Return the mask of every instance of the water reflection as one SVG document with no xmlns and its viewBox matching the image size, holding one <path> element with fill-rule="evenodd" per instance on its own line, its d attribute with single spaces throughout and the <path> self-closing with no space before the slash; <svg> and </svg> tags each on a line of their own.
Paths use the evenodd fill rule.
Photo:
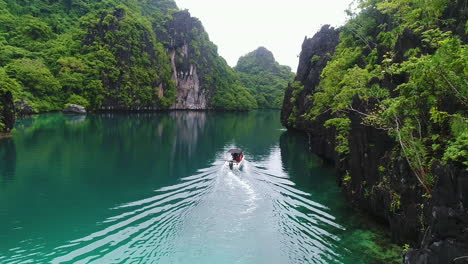
<svg viewBox="0 0 468 264">
<path fill-rule="evenodd" d="M 174 148 L 172 154 L 173 156 L 176 152 L 181 153 L 186 152 L 189 158 L 192 158 L 198 148 L 199 138 L 205 133 L 205 129 L 207 117 L 207 112 L 194 112 L 176 111 L 168 114 L 170 118 L 175 121 L 176 130 L 176 134 L 174 140 Z M 178 147 L 178 150 L 174 149 Z"/>
<path fill-rule="evenodd" d="M 81 124 L 86 121 L 86 115 L 66 115 L 65 118 L 66 122 L 71 125 L 76 125 Z"/>
<path fill-rule="evenodd" d="M 16 146 L 12 138 L 5 138 L 0 140 L 0 177 L 4 184 L 5 183 L 11 182 L 15 175 L 16 167 L 16 157 L 17 159 L 16 150 Z"/>
<path fill-rule="evenodd" d="M 289 179 L 294 182 L 296 187 L 309 195 L 309 199 L 319 204 L 326 205 L 328 214 L 334 217 L 328 216 L 316 211 L 309 207 L 305 207 L 296 201 L 288 202 L 284 208 L 284 212 L 293 211 L 292 207 L 305 214 L 305 218 L 298 215 L 290 217 L 303 224 L 315 227 L 317 223 L 327 223 L 318 227 L 326 232 L 312 235 L 323 246 L 317 245 L 320 249 L 330 250 L 328 255 L 319 256 L 320 261 L 311 261 L 311 263 L 401 263 L 401 250 L 398 246 L 391 244 L 388 235 L 382 231 L 382 227 L 377 225 L 362 215 L 356 213 L 344 199 L 342 191 L 336 183 L 336 178 L 334 169 L 325 165 L 321 159 L 308 151 L 308 139 L 305 134 L 292 131 L 287 131 L 280 136 L 281 159 L 282 166 Z M 322 236 L 328 233 L 332 235 Z"/>
<path fill-rule="evenodd" d="M 9 151 L 0 153 L 0 162 L 16 165 L 9 184 L 3 186 L 0 197 L 0 263 L 28 262 L 43 263 L 215 263 L 357 263 L 361 260 L 347 244 L 353 244 L 345 237 L 360 233 L 349 224 L 350 218 L 330 171 L 322 168 L 319 160 L 308 153 L 306 142 L 300 135 L 282 131 L 279 122 L 279 112 L 258 112 L 248 113 L 174 112 L 169 113 L 121 114 L 105 114 L 82 116 L 53 114 L 18 120 L 16 133 L 11 144 L 0 140 L 0 149 Z M 247 159 L 245 172 L 234 174 L 224 166 L 224 155 L 231 146 L 245 149 Z"/>
<path fill-rule="evenodd" d="M 222 151 L 218 153 L 217 160 L 210 167 L 199 170 L 196 174 L 183 178 L 177 184 L 161 188 L 152 196 L 115 207 L 114 214 L 102 223 L 102 229 L 72 241 L 55 249 L 53 263 L 71 262 L 82 263 L 138 262 L 153 263 L 213 263 L 217 262 L 230 263 L 341 263 L 340 248 L 336 245 L 341 239 L 332 233 L 345 228 L 338 223 L 328 207 L 314 201 L 310 194 L 297 189 L 294 182 L 288 180 L 288 176 L 274 164 L 280 163 L 280 152 L 277 147 L 265 160 L 248 161 L 244 172 L 232 173 L 224 164 L 221 157 Z"/>
<path fill-rule="evenodd" d="M 243 146 L 251 156 L 265 156 L 276 143 L 278 120 L 268 124 L 271 115 L 276 116 L 275 112 L 241 113 L 173 112 L 169 113 L 123 114 L 95 114 L 84 116 L 56 114 L 45 114 L 16 120 L 14 137 L 0 141 L 0 181 L 9 183 L 1 185 L 0 198 L 0 254 L 0 264 L 2 258 L 26 250 L 40 255 L 68 239 L 74 239 L 95 229 L 95 224 L 110 216 L 113 212 L 107 210 L 119 204 L 146 198 L 152 194 L 155 189 L 176 184 L 183 178 L 194 174 L 201 168 L 207 168 L 217 159 L 216 154 L 227 145 Z M 258 141 L 252 139 L 271 127 L 274 133 L 264 133 Z"/>
</svg>

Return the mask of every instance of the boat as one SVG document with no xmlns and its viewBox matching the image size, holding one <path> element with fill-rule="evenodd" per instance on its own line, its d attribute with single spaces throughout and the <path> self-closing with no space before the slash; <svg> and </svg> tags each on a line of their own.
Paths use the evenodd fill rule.
<svg viewBox="0 0 468 264">
<path fill-rule="evenodd" d="M 238 170 L 242 169 L 244 162 L 244 155 L 242 150 L 240 149 L 231 149 L 227 152 L 231 155 L 231 159 L 230 159 L 226 162 L 228 162 L 229 169 L 234 170 Z"/>
</svg>

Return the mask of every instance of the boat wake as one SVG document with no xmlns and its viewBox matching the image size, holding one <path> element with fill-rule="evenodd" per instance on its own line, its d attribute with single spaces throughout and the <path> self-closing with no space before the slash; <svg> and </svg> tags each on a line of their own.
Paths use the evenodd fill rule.
<svg viewBox="0 0 468 264">
<path fill-rule="evenodd" d="M 168 242 L 177 235 L 178 227 L 190 212 L 214 186 L 219 173 L 214 166 L 203 170 L 199 170 L 198 174 L 183 178 L 179 184 L 158 189 L 155 196 L 121 205 L 114 208 L 116 215 L 103 221 L 100 225 L 108 227 L 77 240 L 70 241 L 67 245 L 56 248 L 56 254 L 62 255 L 54 259 L 51 263 L 60 263 L 72 261 L 76 263 L 98 263 L 131 262 L 135 260 L 151 259 L 155 261 L 170 252 L 172 245 Z"/>
<path fill-rule="evenodd" d="M 221 155 L 210 167 L 199 170 L 196 174 L 183 178 L 178 184 L 157 189 L 154 196 L 120 205 L 112 209 L 116 214 L 100 223 L 101 230 L 84 237 L 72 241 L 55 249 L 53 263 L 71 262 L 76 263 L 217 263 L 221 260 L 226 263 L 341 263 L 334 247 L 338 238 L 332 231 L 345 229 L 335 222 L 335 218 L 327 207 L 313 201 L 311 195 L 295 188 L 293 183 L 281 169 L 272 165 L 280 159 L 278 148 L 263 162 L 250 163 L 246 160 L 242 171 L 231 171 L 225 164 Z"/>
</svg>

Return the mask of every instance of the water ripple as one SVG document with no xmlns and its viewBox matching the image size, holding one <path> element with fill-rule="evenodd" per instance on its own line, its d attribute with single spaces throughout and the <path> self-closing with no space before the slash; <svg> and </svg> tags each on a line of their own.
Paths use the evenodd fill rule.
<svg viewBox="0 0 468 264">
<path fill-rule="evenodd" d="M 99 224 L 104 227 L 98 231 L 55 248 L 53 263 L 73 262 L 78 263 L 211 263 L 216 259 L 223 259 L 225 263 L 341 263 L 336 247 L 340 238 L 333 233 L 345 229 L 336 220 L 328 207 L 313 200 L 310 193 L 297 189 L 285 173 L 275 168 L 273 171 L 267 162 L 249 163 L 247 160 L 243 171 L 234 173 L 227 168 L 221 156 L 210 167 L 199 170 L 196 174 L 181 179 L 177 184 L 157 189 L 154 196 L 119 205 L 111 209 L 117 214 L 104 220 Z"/>
</svg>

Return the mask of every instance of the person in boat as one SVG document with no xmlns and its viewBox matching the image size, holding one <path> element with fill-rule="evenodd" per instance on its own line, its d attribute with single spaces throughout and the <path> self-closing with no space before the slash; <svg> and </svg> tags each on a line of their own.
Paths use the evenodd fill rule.
<svg viewBox="0 0 468 264">
<path fill-rule="evenodd" d="M 237 149 L 234 149 L 229 151 L 231 154 L 232 160 L 238 163 L 242 161 L 243 157 L 243 153 L 242 151 Z"/>
<path fill-rule="evenodd" d="M 232 170 L 234 167 L 234 163 L 238 164 L 240 167 L 241 162 L 243 159 L 243 154 L 242 150 L 238 149 L 232 149 L 227 152 L 231 154 L 231 158 L 232 158 L 229 162 L 229 168 Z"/>
</svg>

